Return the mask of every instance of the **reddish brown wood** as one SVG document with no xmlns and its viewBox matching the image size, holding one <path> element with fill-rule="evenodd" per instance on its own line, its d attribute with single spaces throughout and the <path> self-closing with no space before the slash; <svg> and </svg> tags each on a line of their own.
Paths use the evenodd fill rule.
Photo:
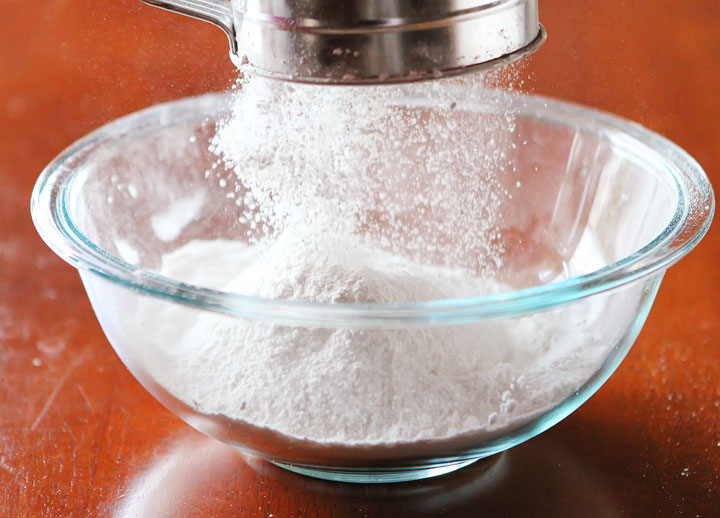
<svg viewBox="0 0 720 518">
<path fill-rule="evenodd" d="M 0 21 L 0 493 L 2 516 L 298 516 L 475 516 L 479 515 L 636 516 L 718 516 L 720 512 L 720 260 L 720 231 L 713 229 L 701 246 L 668 274 L 641 338 L 612 379 L 580 410 L 552 430 L 489 463 L 481 463 L 444 478 L 417 483 L 371 487 L 325 483 L 296 476 L 237 453 L 194 432 L 154 401 L 123 367 L 104 338 L 90 308 L 76 273 L 53 255 L 36 236 L 29 217 L 29 195 L 38 172 L 56 153 L 99 124 L 154 103 L 230 86 L 234 75 L 223 34 L 210 26 L 146 7 L 136 0 L 3 1 Z M 720 179 L 720 3 L 715 0 L 591 1 L 545 0 L 540 7 L 551 38 L 529 66 L 530 85 L 540 92 L 592 105 L 635 119 L 677 141 L 704 165 L 712 179 Z"/>
</svg>

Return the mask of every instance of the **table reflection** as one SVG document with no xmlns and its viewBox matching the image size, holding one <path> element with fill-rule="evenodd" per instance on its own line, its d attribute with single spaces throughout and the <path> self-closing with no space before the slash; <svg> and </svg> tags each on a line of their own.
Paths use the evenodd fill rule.
<svg viewBox="0 0 720 518">
<path fill-rule="evenodd" d="M 167 451 L 160 453 L 129 482 L 124 498 L 119 500 L 114 514 L 117 518 L 232 516 L 293 517 L 318 516 L 454 516 L 550 516 L 554 515 L 602 517 L 618 515 L 618 507 L 608 489 L 593 468 L 548 434 L 544 435 L 504 453 L 443 477 L 401 484 L 361 485 L 327 482 L 293 474 L 187 429 L 177 433 Z"/>
</svg>

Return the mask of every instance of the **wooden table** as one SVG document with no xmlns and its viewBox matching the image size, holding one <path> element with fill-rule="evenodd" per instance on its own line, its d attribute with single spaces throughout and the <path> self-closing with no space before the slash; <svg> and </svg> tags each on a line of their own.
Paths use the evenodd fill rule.
<svg viewBox="0 0 720 518">
<path fill-rule="evenodd" d="M 99 124 L 154 103 L 230 86 L 234 77 L 223 34 L 212 27 L 147 7 L 136 0 L 3 0 L 0 4 L 0 306 L 0 512 L 5 516 L 116 516 L 120 517 L 247 516 L 502 516 L 720 516 L 720 260 L 720 231 L 713 229 L 700 247 L 669 272 L 641 337 L 615 375 L 586 405 L 555 428 L 499 457 L 493 465 L 480 463 L 447 477 L 422 482 L 385 486 L 360 486 L 326 483 L 293 475 L 238 453 L 195 432 L 153 400 L 120 363 L 99 329 L 75 271 L 55 257 L 36 235 L 28 214 L 31 188 L 42 167 L 63 148 Z M 720 7 L 718 0 L 587 0 L 543 0 L 541 8 L 551 38 L 529 66 L 529 85 L 539 92 L 588 104 L 635 119 L 677 141 L 704 165 L 712 179 L 720 180 Z"/>
</svg>

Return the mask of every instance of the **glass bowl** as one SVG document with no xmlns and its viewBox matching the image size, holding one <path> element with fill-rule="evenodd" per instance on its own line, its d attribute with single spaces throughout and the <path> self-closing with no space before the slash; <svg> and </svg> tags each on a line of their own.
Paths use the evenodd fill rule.
<svg viewBox="0 0 720 518">
<path fill-rule="evenodd" d="M 217 125 L 229 112 L 228 94 L 212 94 L 159 105 L 112 122 L 75 143 L 43 170 L 32 195 L 32 215 L 39 234 L 60 257 L 78 269 L 101 327 L 124 364 L 154 397 L 198 431 L 293 471 L 325 479 L 354 482 L 389 482 L 419 479 L 444 474 L 507 449 L 548 429 L 579 407 L 607 380 L 631 347 L 647 317 L 665 271 L 698 244 L 710 225 L 714 208 L 712 188 L 700 166 L 678 146 L 636 124 L 586 108 L 535 96 L 491 93 L 453 105 L 405 92 L 400 102 L 410 111 L 419 109 L 418 126 L 456 117 L 460 130 L 444 147 L 477 145 L 470 133 L 462 130 L 471 120 L 486 123 L 503 115 L 497 106 L 510 107 L 513 128 L 498 132 L 495 145 L 501 147 L 502 171 L 492 172 L 506 198 L 491 231 L 503 262 L 495 274 L 506 277 L 508 289 L 451 299 L 392 304 L 332 303 L 254 297 L 222 290 L 222 270 L 215 286 L 192 284 L 192 278 L 173 278 L 161 274 L 163 257 L 196 239 L 248 240 L 240 182 L 207 148 Z M 266 397 L 258 389 L 211 409 L 205 396 L 218 385 L 207 373 L 217 367 L 217 378 L 225 376 L 225 363 L 201 354 L 176 355 L 191 340 L 213 339 L 240 326 L 265 326 L 290 338 L 309 328 L 330 337 L 338 333 L 365 333 L 364 348 L 386 347 L 383 338 L 389 331 L 402 338 L 387 366 L 389 376 L 410 376 L 411 399 L 393 400 L 372 374 L 331 360 L 322 367 L 334 376 L 314 374 L 314 351 L 268 357 L 266 363 L 249 367 L 272 389 Z M 463 379 L 448 379 L 441 364 L 426 373 L 412 361 L 415 354 L 431 354 L 444 343 L 416 348 L 413 342 L 421 333 L 454 332 L 466 333 L 456 353 L 469 361 Z M 292 413 L 280 426 L 237 417 L 247 405 Z M 429 182 L 424 187 L 391 167 L 386 169 L 388 191 L 399 193 L 445 184 Z M 424 403 L 447 397 L 429 435 L 422 430 Z M 429 220 L 451 216 L 438 213 L 405 222 L 409 230 L 427 229 Z M 460 227 L 448 242 L 473 240 L 477 226 Z M 440 171 L 456 189 L 471 175 Z M 226 352 L 242 367 L 242 347 L 263 347 L 249 342 Z M 334 440 L 332 428 L 358 434 L 349 440 Z M 429 263 L 439 261 L 435 251 L 415 249 Z M 399 149 L 407 161 L 421 155 L 414 149 Z M 509 340 L 524 354 L 519 356 L 503 345 Z M 485 364 L 478 362 L 475 348 L 482 348 Z M 185 380 L 181 388 L 168 380 Z M 500 332 L 506 341 L 493 343 Z M 397 430 L 382 427 L 394 422 Z"/>
</svg>

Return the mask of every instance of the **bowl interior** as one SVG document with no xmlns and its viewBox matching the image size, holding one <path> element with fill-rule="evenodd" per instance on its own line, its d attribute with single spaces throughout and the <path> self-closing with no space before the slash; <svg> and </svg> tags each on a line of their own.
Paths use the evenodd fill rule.
<svg viewBox="0 0 720 518">
<path fill-rule="evenodd" d="M 655 149 L 599 119 L 543 108 L 539 101 L 516 100 L 511 125 L 493 103 L 469 102 L 453 107 L 440 102 L 399 99 L 402 109 L 417 121 L 413 130 L 420 134 L 439 122 L 456 130 L 421 146 L 412 142 L 397 147 L 390 134 L 378 140 L 377 153 L 364 164 L 377 178 L 361 229 L 385 247 L 425 263 L 459 266 L 502 278 L 512 289 L 519 290 L 584 276 L 626 261 L 639 251 L 647 254 L 668 244 L 688 210 L 689 194 L 676 167 Z M 163 255 L 193 240 L 221 238 L 244 241 L 260 237 L 258 227 L 251 227 L 253 209 L 247 206 L 242 176 L 224 166 L 208 148 L 218 122 L 227 112 L 226 100 L 221 96 L 204 98 L 203 105 L 169 105 L 117 124 L 101 144 L 83 150 L 82 159 L 67 182 L 61 204 L 73 231 L 87 244 L 128 268 L 159 271 Z M 483 162 L 468 162 L 467 150 L 472 149 L 471 158 L 486 157 Z M 223 290 L 222 282 L 209 287 Z M 466 298 L 484 293 L 463 293 Z"/>
</svg>

